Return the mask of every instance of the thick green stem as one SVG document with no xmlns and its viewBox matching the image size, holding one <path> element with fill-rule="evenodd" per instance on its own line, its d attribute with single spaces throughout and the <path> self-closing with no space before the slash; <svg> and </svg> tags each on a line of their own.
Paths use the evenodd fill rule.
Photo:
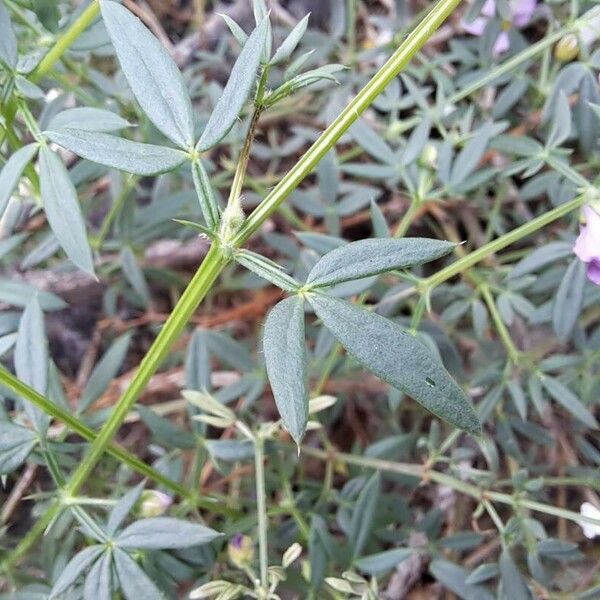
<svg viewBox="0 0 600 600">
<path fill-rule="evenodd" d="M 218 245 L 212 245 L 201 266 L 185 291 L 153 344 L 141 363 L 136 375 L 92 444 L 87 454 L 74 473 L 67 488 L 70 494 L 76 494 L 84 483 L 108 446 L 128 413 L 133 406 L 148 382 L 168 353 L 173 343 L 179 336 L 185 326 L 227 262 Z"/>
</svg>

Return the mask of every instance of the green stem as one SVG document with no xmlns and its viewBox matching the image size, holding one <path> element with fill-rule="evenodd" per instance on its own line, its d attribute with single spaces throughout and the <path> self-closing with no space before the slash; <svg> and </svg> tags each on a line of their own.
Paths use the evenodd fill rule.
<svg viewBox="0 0 600 600">
<path fill-rule="evenodd" d="M 66 51 L 76 40 L 83 31 L 89 27 L 99 14 L 100 10 L 100 6 L 98 0 L 92 0 L 91 4 L 87 7 L 71 25 L 68 30 L 63 33 L 29 76 L 29 79 L 34 82 L 38 81 L 49 72 Z"/>
<path fill-rule="evenodd" d="M 42 410 L 47 414 L 64 423 L 68 428 L 88 441 L 93 442 L 97 436 L 93 430 L 59 406 L 49 400 L 21 381 L 0 365 L 0 383 Z M 185 487 L 170 479 L 123 448 L 111 443 L 107 448 L 107 452 L 120 462 L 128 465 L 131 469 L 161 485 L 175 494 L 203 508 L 219 511 L 220 506 L 217 502 L 206 499 L 198 499 Z"/>
<path fill-rule="evenodd" d="M 269 67 L 267 66 L 263 68 L 256 93 L 254 103 L 254 109 L 240 154 L 231 187 L 227 205 L 228 207 L 239 200 L 247 170 L 252 144 L 254 140 L 259 119 L 264 108 L 263 103 L 264 96 L 268 79 Z"/>
<path fill-rule="evenodd" d="M 267 530 L 268 526 L 266 506 L 265 474 L 264 471 L 264 441 L 259 432 L 254 439 L 255 453 L 255 475 L 258 529 L 259 550 L 260 580 L 262 590 L 264 594 L 268 594 L 268 539 Z"/>
<path fill-rule="evenodd" d="M 495 302 L 488 285 L 484 283 L 479 286 L 481 294 L 491 314 L 493 322 L 505 348 L 511 363 L 516 366 L 520 361 L 520 352 L 516 347 L 505 324 L 500 315 Z"/>
<path fill-rule="evenodd" d="M 425 481 L 431 481 L 446 486 L 471 497 L 479 502 L 485 500 L 527 509 L 570 520 L 579 524 L 584 523 L 600 526 L 600 519 L 584 516 L 576 512 L 531 500 L 518 494 L 513 495 L 487 490 L 463 481 L 445 473 L 430 469 L 425 466 L 364 457 L 338 452 L 321 450 L 310 447 L 302 446 L 301 453 L 305 455 L 330 462 L 339 462 L 377 470 L 397 473 L 416 477 Z"/>
<path fill-rule="evenodd" d="M 118 402 L 110 416 L 91 445 L 87 454 L 73 474 L 67 489 L 72 496 L 79 491 L 115 435 L 121 424 L 154 373 L 189 320 L 227 262 L 218 245 L 212 245 L 201 266 L 178 302 L 176 308 L 168 318 L 155 341 L 141 363 L 129 387 Z"/>
<path fill-rule="evenodd" d="M 451 278 L 465 271 L 493 254 L 533 233 L 583 205 L 588 199 L 587 195 L 582 195 L 547 212 L 481 247 L 431 276 L 420 281 L 416 289 L 410 290 L 413 292 L 419 290 L 423 292 L 427 292 Z"/>
</svg>

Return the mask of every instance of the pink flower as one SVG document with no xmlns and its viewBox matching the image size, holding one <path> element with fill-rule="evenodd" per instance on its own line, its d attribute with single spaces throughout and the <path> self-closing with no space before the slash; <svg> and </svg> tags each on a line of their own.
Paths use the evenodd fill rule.
<svg viewBox="0 0 600 600">
<path fill-rule="evenodd" d="M 600 215 L 589 205 L 585 205 L 583 210 L 586 221 L 586 225 L 581 227 L 579 235 L 575 243 L 573 250 L 580 260 L 587 263 L 587 273 L 588 279 L 597 285 L 600 285 Z"/>
<path fill-rule="evenodd" d="M 536 8 L 537 4 L 537 0 L 509 0 L 509 5 L 511 12 L 511 21 L 506 25 L 518 28 L 523 28 L 529 24 Z M 481 10 L 480 16 L 469 22 L 462 21 L 462 28 L 469 33 L 476 36 L 482 36 L 488 21 L 494 17 L 496 12 L 496 4 L 495 0 L 486 0 Z M 499 34 L 492 51 L 497 55 L 507 51 L 510 45 L 508 31 L 504 30 Z"/>
</svg>

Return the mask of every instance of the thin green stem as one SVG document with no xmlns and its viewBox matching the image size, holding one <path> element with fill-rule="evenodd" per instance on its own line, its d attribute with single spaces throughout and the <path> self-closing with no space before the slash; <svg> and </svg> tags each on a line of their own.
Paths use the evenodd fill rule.
<svg viewBox="0 0 600 600">
<path fill-rule="evenodd" d="M 264 108 L 263 103 L 264 96 L 268 79 L 269 70 L 268 66 L 264 66 L 257 88 L 254 103 L 254 109 L 240 154 L 231 187 L 227 206 L 231 205 L 239 200 L 247 170 L 252 144 L 254 140 L 259 119 Z"/>
<path fill-rule="evenodd" d="M 268 536 L 267 531 L 268 525 L 266 507 L 266 495 L 264 465 L 264 440 L 259 432 L 254 439 L 255 453 L 255 478 L 258 526 L 259 553 L 260 575 L 260 582 L 263 593 L 268 593 Z"/>
<path fill-rule="evenodd" d="M 68 428 L 88 441 L 92 442 L 96 439 L 97 435 L 93 430 L 58 405 L 52 402 L 21 381 L 0 365 L 0 382 L 19 396 L 65 424 Z M 185 487 L 170 479 L 123 448 L 112 443 L 107 446 L 107 452 L 120 462 L 128 466 L 135 471 L 190 502 L 194 503 L 200 507 L 218 511 L 220 507 L 218 503 L 207 498 L 201 499 L 195 498 L 193 493 Z"/>
<path fill-rule="evenodd" d="M 501 339 L 510 360 L 513 365 L 519 365 L 521 355 L 519 351 L 516 347 L 504 322 L 502 319 L 488 285 L 484 283 L 478 287 L 491 315 L 496 329 Z"/>
<path fill-rule="evenodd" d="M 421 280 L 414 291 L 426 292 L 457 275 L 465 271 L 481 261 L 508 246 L 526 237 L 583 205 L 588 199 L 586 195 L 582 195 L 539 216 L 481 247 L 427 278 Z"/>
<path fill-rule="evenodd" d="M 50 71 L 58 60 L 62 57 L 69 47 L 76 41 L 80 34 L 92 24 L 99 14 L 100 10 L 100 6 L 98 0 L 92 0 L 91 4 L 86 8 L 64 33 L 60 36 L 52 47 L 29 76 L 29 79 L 34 82 L 38 81 Z"/>
<path fill-rule="evenodd" d="M 357 456 L 351 454 L 320 450 L 311 447 L 301 446 L 302 454 L 330 462 L 340 462 L 356 466 L 397 473 L 416 477 L 425 481 L 431 481 L 451 488 L 467 495 L 478 501 L 486 500 L 512 506 L 519 507 L 570 520 L 577 523 L 588 523 L 593 525 L 600 526 L 600 519 L 585 516 L 575 512 L 528 499 L 520 494 L 512 495 L 485 489 L 461 480 L 445 473 L 430 469 L 425 466 Z"/>
</svg>

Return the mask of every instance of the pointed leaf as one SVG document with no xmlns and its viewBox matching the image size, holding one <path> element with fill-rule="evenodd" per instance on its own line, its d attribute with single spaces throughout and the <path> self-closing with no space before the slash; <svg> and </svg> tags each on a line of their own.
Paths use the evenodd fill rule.
<svg viewBox="0 0 600 600">
<path fill-rule="evenodd" d="M 44 317 L 36 295 L 31 300 L 22 314 L 19 325 L 14 353 L 15 370 L 18 378 L 31 387 L 40 394 L 45 395 L 47 387 L 48 361 L 48 344 L 45 329 Z M 34 424 L 38 431 L 42 431 L 47 424 L 48 418 L 41 410 L 24 399 L 24 405 L 25 411 Z"/>
<path fill-rule="evenodd" d="M 219 205 L 207 173 L 201 160 L 199 159 L 191 163 L 193 180 L 203 217 L 208 228 L 214 231 L 217 229 L 220 219 L 220 212 Z"/>
<path fill-rule="evenodd" d="M 88 107 L 78 107 L 65 110 L 60 112 L 53 117 L 48 125 L 48 129 L 53 130 L 59 130 L 65 128 L 91 132 L 112 132 L 132 126 L 129 122 L 117 114 L 108 110 Z"/>
<path fill-rule="evenodd" d="M 79 577 L 104 551 L 104 547 L 99 545 L 94 545 L 84 549 L 73 557 L 63 570 L 53 587 L 50 593 L 50 599 L 54 598 L 66 591 L 76 582 Z"/>
<path fill-rule="evenodd" d="M 455 187 L 462 183 L 476 168 L 483 155 L 492 135 L 493 129 L 492 125 L 488 123 L 481 127 L 463 148 L 457 156 L 452 166 L 449 185 L 451 187 Z"/>
<path fill-rule="evenodd" d="M 583 303 L 584 290 L 586 283 L 586 265 L 576 257 L 568 267 L 558 287 L 552 308 L 552 321 L 554 330 L 557 336 L 562 340 L 566 340 L 570 337 L 579 316 Z"/>
<path fill-rule="evenodd" d="M 85 411 L 90 405 L 102 395 L 121 368 L 129 346 L 131 335 L 127 333 L 116 339 L 111 345 L 94 368 L 85 386 L 78 404 L 78 413 Z"/>
<path fill-rule="evenodd" d="M 321 294 L 310 294 L 308 300 L 323 323 L 354 358 L 379 377 L 409 395 L 437 416 L 462 429 L 474 434 L 480 434 L 481 428 L 476 413 L 462 390 L 439 361 L 422 342 L 393 322 L 371 311 L 360 309 L 345 301 Z"/>
<path fill-rule="evenodd" d="M 571 111 L 567 97 L 562 89 L 558 95 L 555 108 L 552 117 L 553 118 L 546 146 L 549 148 L 554 148 L 559 146 L 569 137 L 571 130 Z"/>
<path fill-rule="evenodd" d="M 120 587 L 126 600 L 162 600 L 163 596 L 156 586 L 137 563 L 126 553 L 116 547 L 114 554 L 114 560 Z"/>
<path fill-rule="evenodd" d="M 139 499 L 145 487 L 145 481 L 143 481 L 127 492 L 114 506 L 110 512 L 106 527 L 106 532 L 109 537 L 112 537 L 123 522 Z"/>
<path fill-rule="evenodd" d="M 508 550 L 504 549 L 500 557 L 499 564 L 500 578 L 502 585 L 504 596 L 513 600 L 530 600 L 532 596 L 521 574 L 517 568 Z"/>
<path fill-rule="evenodd" d="M 414 554 L 414 550 L 410 548 L 396 548 L 393 549 L 363 557 L 355 561 L 355 565 L 359 570 L 368 574 L 378 574 L 395 568 L 398 564 L 407 559 Z"/>
<path fill-rule="evenodd" d="M 304 300 L 300 297 L 290 297 L 277 304 L 268 315 L 265 325 L 263 340 L 263 349 L 265 357 L 266 367 L 276 404 L 284 424 L 298 445 L 304 434 L 308 418 L 308 410 L 307 365 L 304 326 Z"/>
<path fill-rule="evenodd" d="M 59 243 L 67 255 L 77 267 L 91 274 L 94 273 L 93 262 L 91 252 L 87 238 L 83 216 L 78 202 L 75 188 L 63 163 L 58 156 L 46 147 L 42 147 L 40 151 L 40 182 L 42 199 L 49 224 Z"/>
<path fill-rule="evenodd" d="M 361 554 L 365 544 L 371 531 L 376 507 L 379 500 L 381 478 L 379 472 L 376 472 L 365 484 L 358 497 L 352 515 L 349 534 L 354 559 Z"/>
<path fill-rule="evenodd" d="M 111 583 L 111 567 L 112 557 L 110 552 L 104 552 L 101 558 L 95 562 L 85 579 L 83 595 L 83 600 L 111 600 L 112 596 Z"/>
<path fill-rule="evenodd" d="M 101 4 L 102 16 L 124 74 L 139 104 L 149 118 L 169 139 L 182 148 L 187 149 L 194 145 L 194 126 L 191 102 L 181 74 L 172 58 L 152 33 L 128 10 L 116 2 L 105 0 Z"/>
<path fill-rule="evenodd" d="M 396 269 L 400 269 L 434 260 L 448 254 L 456 245 L 450 242 L 423 238 L 408 238 L 400 239 L 381 238 L 362 240 L 338 247 L 321 258 L 308 275 L 307 282 L 311 287 L 321 287 L 370 276 Z"/>
<path fill-rule="evenodd" d="M 204 151 L 216 145 L 229 131 L 237 119 L 246 101 L 255 82 L 257 70 L 259 66 L 268 28 L 268 20 L 266 17 L 252 33 L 245 44 L 232 70 L 228 81 L 221 96 L 216 104 L 197 146 L 199 151 Z"/>
<path fill-rule="evenodd" d="M 285 272 L 280 265 L 254 252 L 242 249 L 235 253 L 235 260 L 244 267 L 285 291 L 295 293 L 301 286 L 301 284 Z"/>
<path fill-rule="evenodd" d="M 23 172 L 28 163 L 31 161 L 38 149 L 38 144 L 29 144 L 21 148 L 11 155 L 0 172 L 0 217 L 2 217 L 11 196 L 16 187 Z"/>
<path fill-rule="evenodd" d="M 114 542 L 120 547 L 127 549 L 170 549 L 185 548 L 208 543 L 222 535 L 214 530 L 202 525 L 168 517 L 159 517 L 138 520 L 124 529 Z"/>
<path fill-rule="evenodd" d="M 153 175 L 173 170 L 186 160 L 187 155 L 179 150 L 157 145 L 135 142 L 107 134 L 66 128 L 59 131 L 49 131 L 43 132 L 50 140 L 86 159 L 130 173 L 141 175 Z"/>
<path fill-rule="evenodd" d="M 279 64 L 288 60 L 302 38 L 307 28 L 310 16 L 310 12 L 298 22 L 282 43 L 276 50 L 274 55 L 270 61 L 271 65 Z"/>
<path fill-rule="evenodd" d="M 545 376 L 540 380 L 543 386 L 553 399 L 561 405 L 576 418 L 589 427 L 594 428 L 599 428 L 598 422 L 590 411 L 577 397 L 573 392 L 558 380 L 552 377 Z"/>
<path fill-rule="evenodd" d="M 8 474 L 18 468 L 27 458 L 37 443 L 38 439 L 37 435 L 29 429 L 11 423 L 6 421 L 0 421 L 0 475 Z"/>
<path fill-rule="evenodd" d="M 11 69 L 15 67 L 17 63 L 17 40 L 13 29 L 8 11 L 3 2 L 0 2 L 0 61 Z"/>
</svg>

